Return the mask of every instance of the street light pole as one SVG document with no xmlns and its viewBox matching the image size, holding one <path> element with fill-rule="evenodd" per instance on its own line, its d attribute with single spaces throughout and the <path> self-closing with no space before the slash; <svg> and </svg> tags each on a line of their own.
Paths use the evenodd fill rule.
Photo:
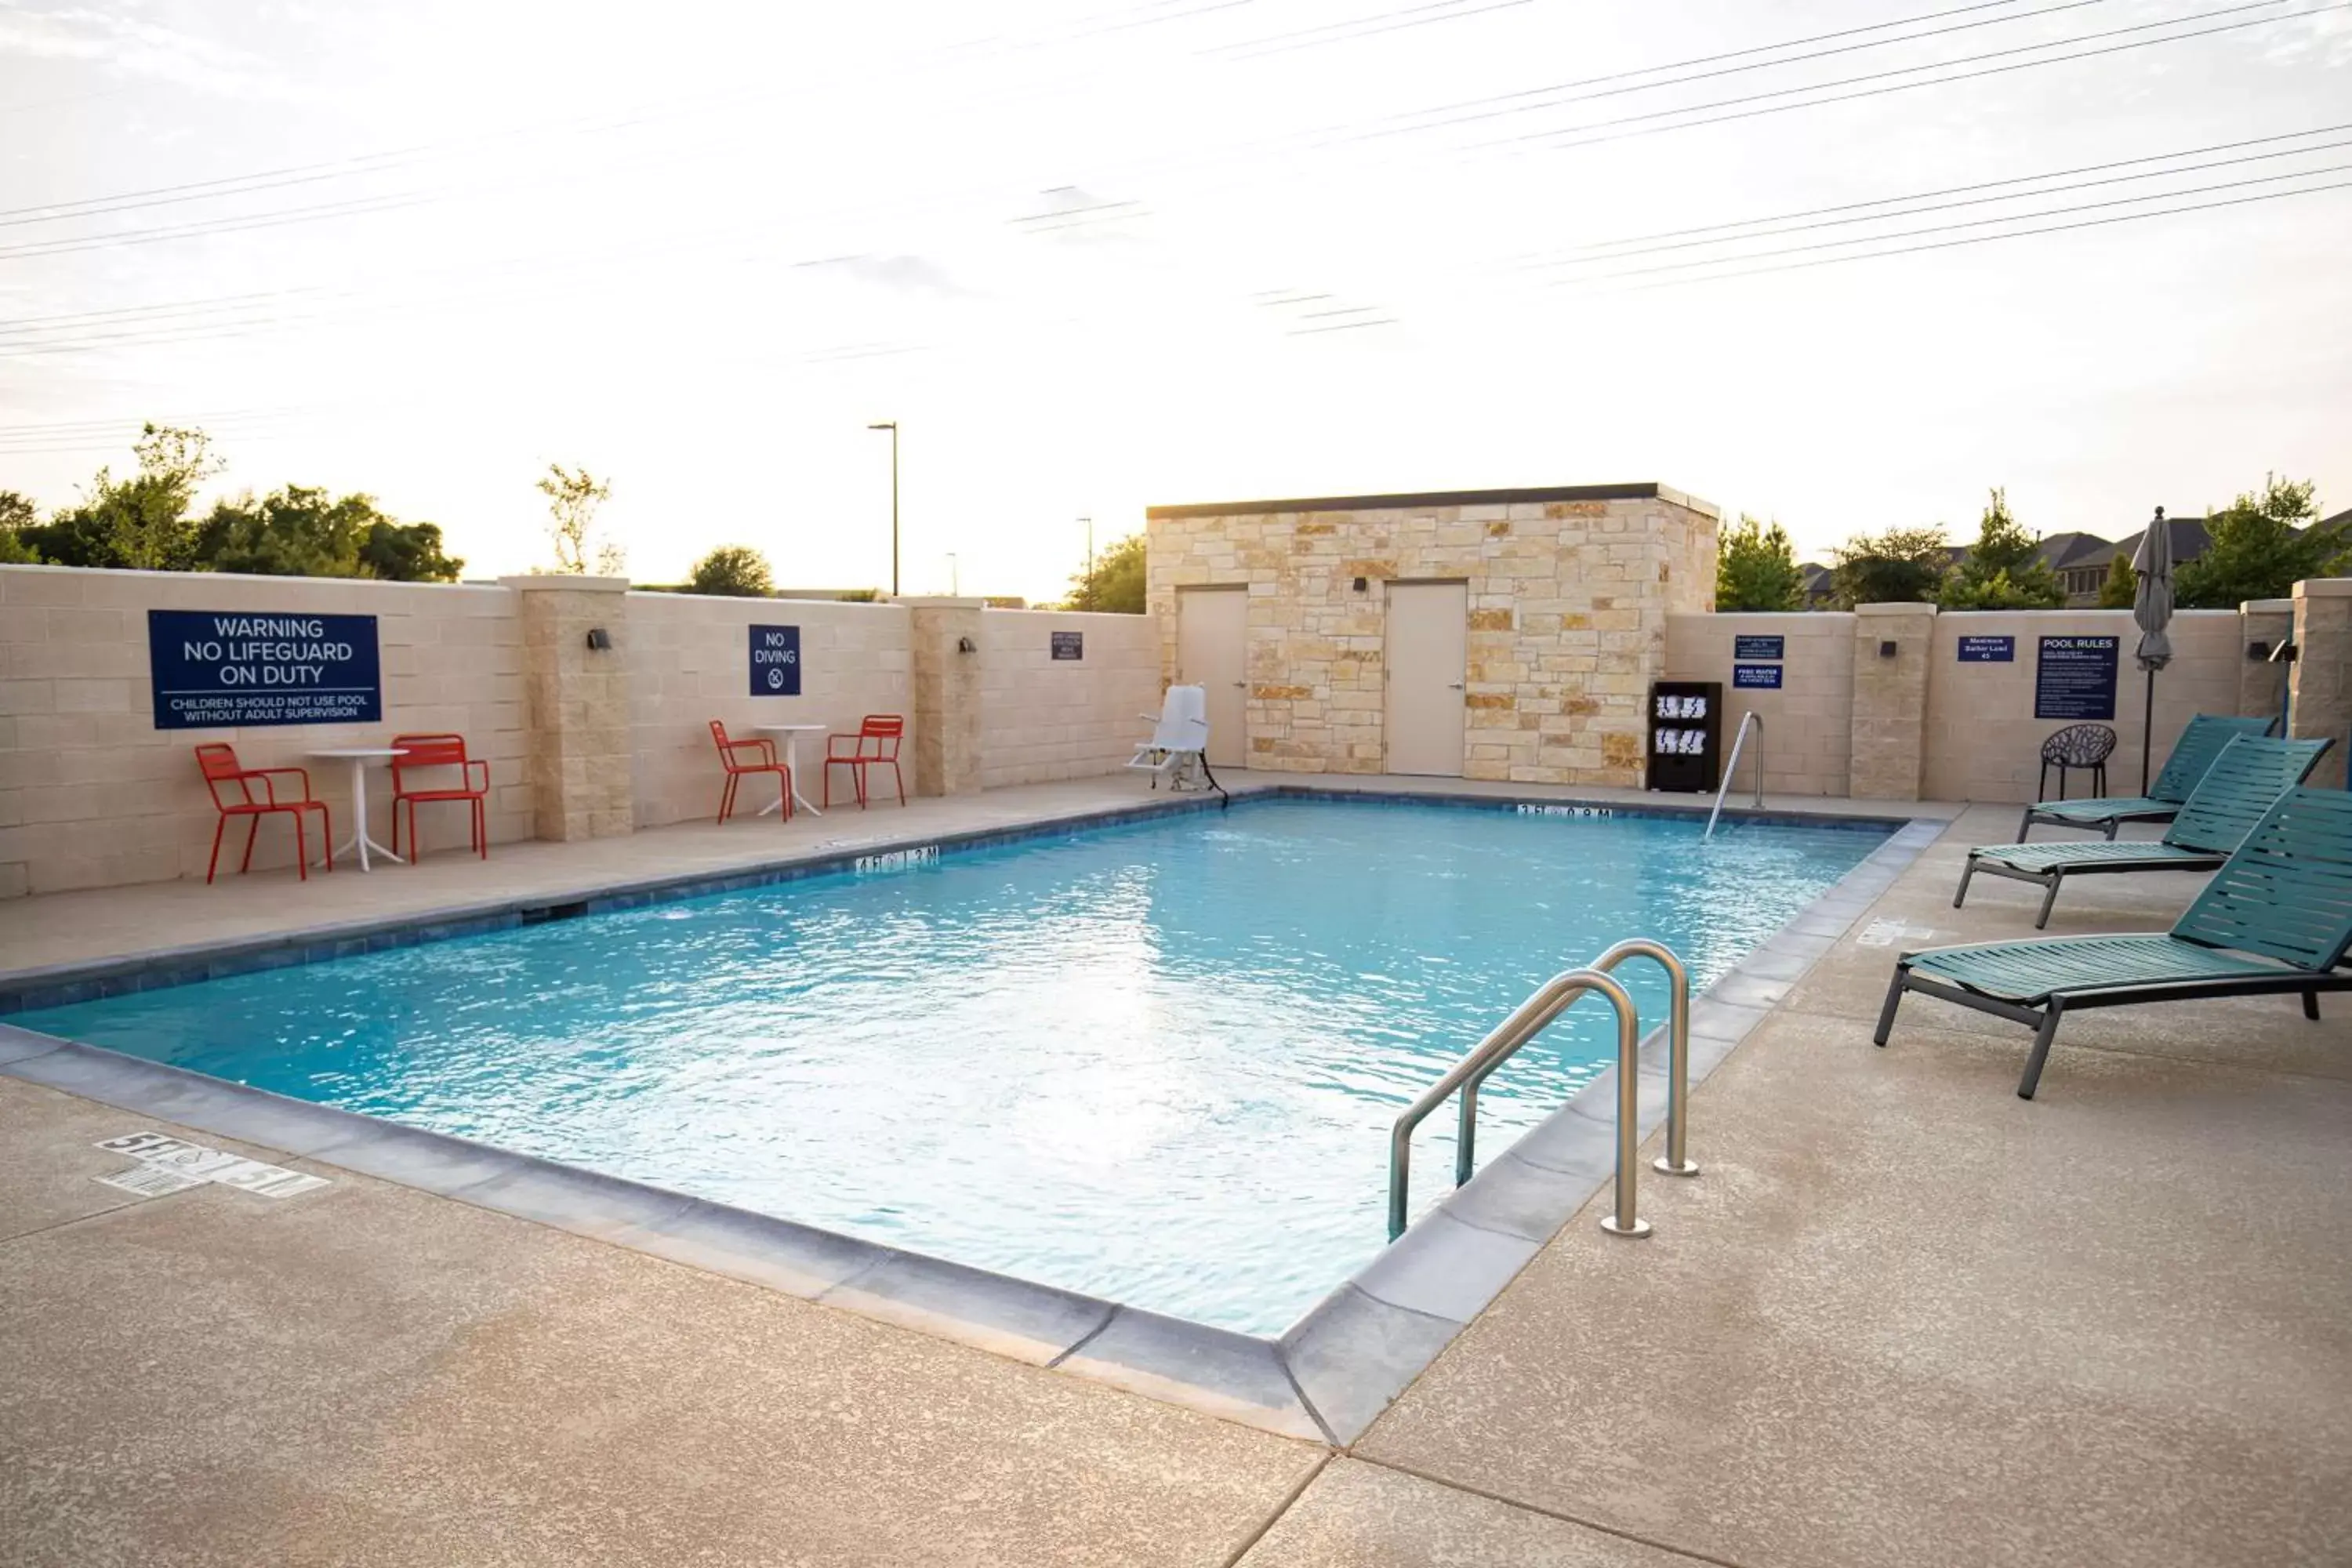
<svg viewBox="0 0 2352 1568">
<path fill-rule="evenodd" d="M 1086 528 L 1087 546 L 1086 550 L 1087 570 L 1087 581 L 1091 593 L 1093 580 L 1095 559 L 1092 517 L 1087 516 L 1079 519 Z"/>
<path fill-rule="evenodd" d="M 899 477 L 898 426 L 895 420 L 870 424 L 868 429 L 890 431 L 891 440 L 892 556 L 891 595 L 894 599 L 899 595 Z"/>
</svg>

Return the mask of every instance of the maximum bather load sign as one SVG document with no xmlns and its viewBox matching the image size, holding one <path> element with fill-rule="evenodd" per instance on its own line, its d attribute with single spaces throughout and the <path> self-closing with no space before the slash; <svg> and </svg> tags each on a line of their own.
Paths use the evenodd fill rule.
<svg viewBox="0 0 2352 1568">
<path fill-rule="evenodd" d="M 154 728 L 160 730 L 382 721 L 382 689 L 377 619 L 374 616 L 150 610 L 148 614 Z"/>
</svg>

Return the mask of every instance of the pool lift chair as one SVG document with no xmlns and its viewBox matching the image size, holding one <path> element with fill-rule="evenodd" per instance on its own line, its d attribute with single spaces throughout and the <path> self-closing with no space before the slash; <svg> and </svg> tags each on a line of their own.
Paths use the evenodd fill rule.
<svg viewBox="0 0 2352 1568">
<path fill-rule="evenodd" d="M 1168 688 L 1153 735 L 1139 745 L 1133 758 L 1124 766 L 1151 774 L 1155 790 L 1164 779 L 1171 791 L 1213 788 L 1223 795 L 1204 755 L 1209 731 L 1203 686 L 1173 685 Z M 1150 721 L 1152 715 L 1140 716 Z"/>
</svg>

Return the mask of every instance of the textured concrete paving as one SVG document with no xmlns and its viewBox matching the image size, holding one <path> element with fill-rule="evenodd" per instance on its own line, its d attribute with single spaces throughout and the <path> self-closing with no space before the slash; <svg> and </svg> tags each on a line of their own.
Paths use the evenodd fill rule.
<svg viewBox="0 0 2352 1568">
<path fill-rule="evenodd" d="M 1695 1559 L 1370 1463 L 1343 1458 L 1328 1466 L 1244 1558 L 1242 1568 L 1691 1568 Z"/>
<path fill-rule="evenodd" d="M 275 1201 L 213 1185 L 141 1202 L 91 1179 L 131 1162 L 89 1147 L 95 1139 L 157 1124 L 42 1088 L 0 1084 L 0 1560 L 15 1565 L 337 1563 L 1220 1564 L 1230 1562 L 1309 1474 L 1322 1450 L 649 1258 L 308 1162 L 260 1156 L 335 1178 L 328 1189 Z"/>
<path fill-rule="evenodd" d="M 1868 1043 L 1894 949 L 1856 946 L 1850 935 L 1696 1096 L 1692 1146 L 1704 1177 L 1644 1188 L 1654 1238 L 1627 1245 L 1578 1216 L 1356 1447 L 1360 1456 L 1741 1568 L 1852 1564 L 2293 1564 L 2352 1562 L 2352 1200 L 2342 1162 L 2352 1135 L 2351 1025 L 2304 1021 L 2293 999 L 2112 1014 L 2068 1022 L 2036 1102 L 2014 1098 L 2026 1030 L 1914 997 L 1887 1051 Z M 2014 813 L 1982 811 L 1914 867 L 1868 917 L 1933 928 L 1939 942 L 2016 934 L 2031 915 L 2014 896 L 1948 908 L 1961 842 L 1999 837 Z M 2160 927 L 2195 885 L 2183 879 L 2161 900 L 2147 877 L 2064 904 L 2053 930 Z"/>
<path fill-rule="evenodd" d="M 1613 1241 L 1580 1213 L 1347 1456 L 308 1161 L 336 1185 L 278 1203 L 215 1187 L 141 1202 L 90 1181 L 124 1163 L 89 1145 L 151 1121 L 0 1079 L 0 1559 L 10 1563 L 1163 1563 L 1566 1568 L 2302 1564 L 2352 1560 L 2352 1003 L 2312 1025 L 2290 998 L 2089 1014 L 2068 1020 L 2036 1102 L 2014 1098 L 2025 1030 L 1915 996 L 1887 1051 L 1867 1039 L 1899 947 L 2024 934 L 2038 889 L 1993 882 L 1949 908 L 1964 845 L 2010 837 L 2014 808 L 1969 811 L 1806 975 L 1775 985 L 1771 1015 L 1697 1092 L 1692 1147 L 1704 1176 L 1643 1186 L 1652 1240 Z M 419 909 L 542 877 L 546 888 L 674 868 L 712 828 L 494 861 L 497 881 L 399 894 Z M 2085 880 L 2062 900 L 2052 931 L 2161 928 L 2198 886 L 2170 876 Z M 95 955 L 157 913 L 200 908 L 184 886 L 83 896 L 49 951 Z M 944 824 L 1133 798 L 1097 782 L 940 804 Z M 260 931 L 312 919 L 312 908 L 257 883 L 228 908 Z M 0 909 L 0 943 L 46 926 Z"/>
</svg>

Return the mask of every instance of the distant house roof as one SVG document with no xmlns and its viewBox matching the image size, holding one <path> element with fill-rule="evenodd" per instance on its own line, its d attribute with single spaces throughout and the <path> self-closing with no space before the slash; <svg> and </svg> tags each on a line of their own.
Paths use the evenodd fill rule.
<svg viewBox="0 0 2352 1568">
<path fill-rule="evenodd" d="M 2195 559 L 2210 548 L 2211 536 L 2204 519 L 2167 517 L 2174 562 L 2178 563 Z M 2146 529 L 2142 528 L 2104 548 L 2095 556 L 2086 555 L 2074 564 L 2106 566 L 2113 557 L 2120 555 L 2128 563 L 2136 554 Z"/>
<path fill-rule="evenodd" d="M 2109 557 L 2120 549 L 2126 554 L 2137 545 L 2137 532 L 2120 545 L 2080 531 L 2068 531 L 2040 538 L 2035 548 L 2038 561 L 2055 572 L 2105 564 Z M 2206 542 L 2201 521 L 2177 520 L 2173 522 L 2176 558 L 2187 558 L 2179 552 L 2189 548 L 2187 530 L 2194 530 L 2199 542 L 2189 553 L 2201 552 Z M 1957 567 L 1970 555 L 1971 546 L 1964 544 L 1947 547 L 1951 565 Z"/>
</svg>

